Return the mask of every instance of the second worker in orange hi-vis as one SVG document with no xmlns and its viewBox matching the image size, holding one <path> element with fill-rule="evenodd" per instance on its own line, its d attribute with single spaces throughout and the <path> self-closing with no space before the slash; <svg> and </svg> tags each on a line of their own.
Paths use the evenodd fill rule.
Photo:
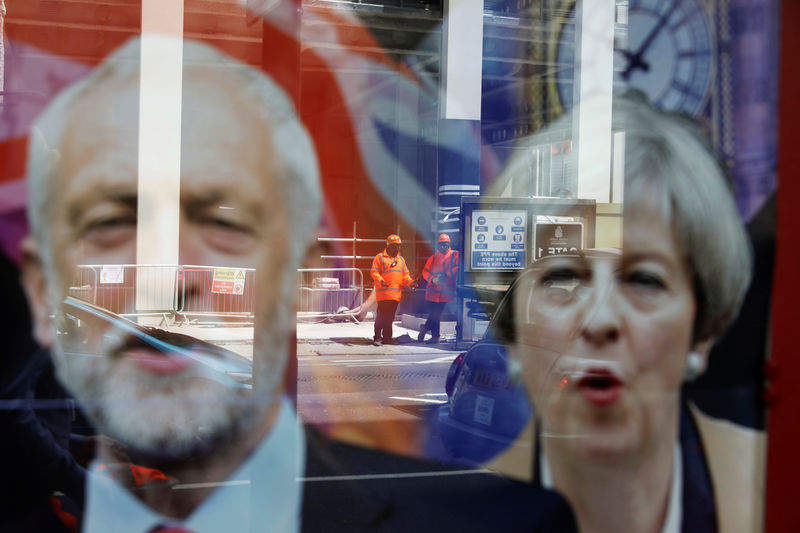
<svg viewBox="0 0 800 533">
<path fill-rule="evenodd" d="M 452 301 L 454 297 L 459 264 L 459 257 L 458 252 L 451 249 L 450 237 L 444 233 L 439 235 L 437 243 L 437 251 L 427 261 L 423 270 L 423 276 L 427 282 L 426 299 L 429 310 L 429 315 L 427 321 L 422 327 L 418 336 L 418 341 L 423 341 L 426 333 L 430 330 L 432 337 L 428 343 L 438 343 L 440 335 L 440 319 L 446 303 Z"/>
<path fill-rule="evenodd" d="M 395 234 L 387 236 L 386 248 L 374 258 L 370 274 L 374 281 L 378 309 L 375 323 L 373 344 L 379 346 L 383 343 L 392 343 L 392 325 L 397 308 L 401 300 L 403 287 L 412 287 L 416 285 L 410 274 L 405 260 L 400 254 L 401 238 Z"/>
</svg>

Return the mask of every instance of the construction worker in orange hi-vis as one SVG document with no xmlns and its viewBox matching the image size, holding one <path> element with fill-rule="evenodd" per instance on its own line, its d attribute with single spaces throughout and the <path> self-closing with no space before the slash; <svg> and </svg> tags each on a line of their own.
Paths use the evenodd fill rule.
<svg viewBox="0 0 800 533">
<path fill-rule="evenodd" d="M 375 283 L 375 288 L 378 309 L 375 323 L 373 344 L 378 347 L 383 343 L 392 343 L 392 325 L 397 308 L 401 300 L 403 287 L 413 287 L 417 285 L 411 277 L 405 260 L 400 254 L 401 238 L 397 235 L 392 234 L 387 237 L 385 250 L 375 256 L 370 273 Z"/>
<path fill-rule="evenodd" d="M 432 336 L 428 343 L 438 343 L 440 336 L 440 319 L 446 303 L 452 301 L 455 295 L 456 282 L 459 266 L 459 253 L 451 249 L 450 237 L 444 233 L 439 235 L 437 243 L 437 250 L 427 261 L 424 267 L 422 275 L 427 282 L 426 299 L 429 310 L 429 315 L 427 320 L 420 330 L 417 341 L 423 341 L 427 332 L 431 332 Z"/>
</svg>

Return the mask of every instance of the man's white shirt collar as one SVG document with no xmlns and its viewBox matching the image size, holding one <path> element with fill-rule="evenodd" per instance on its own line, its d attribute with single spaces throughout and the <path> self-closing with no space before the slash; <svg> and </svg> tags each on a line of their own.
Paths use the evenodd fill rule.
<svg viewBox="0 0 800 533">
<path fill-rule="evenodd" d="M 251 456 L 226 480 L 220 484 L 185 521 L 181 522 L 163 517 L 145 505 L 119 484 L 97 471 L 99 464 L 93 463 L 87 484 L 87 505 L 84 517 L 84 531 L 88 533 L 145 533 L 160 525 L 179 526 L 198 533 L 229 531 L 269 531 L 295 533 L 299 531 L 302 494 L 302 478 L 305 471 L 305 435 L 299 419 L 287 399 L 282 399 L 279 414 L 269 433 Z M 193 487 L 178 484 L 172 490 L 187 490 Z"/>
</svg>

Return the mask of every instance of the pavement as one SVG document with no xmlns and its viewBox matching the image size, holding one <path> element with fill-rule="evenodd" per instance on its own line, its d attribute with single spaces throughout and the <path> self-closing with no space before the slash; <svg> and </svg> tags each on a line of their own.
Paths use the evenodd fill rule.
<svg viewBox="0 0 800 533">
<path fill-rule="evenodd" d="M 333 322 L 298 322 L 297 327 L 297 409 L 305 421 L 316 424 L 334 436 L 360 444 L 405 454 L 419 455 L 431 440 L 430 428 L 426 420 L 431 411 L 446 402 L 444 383 L 450 365 L 459 352 L 455 348 L 454 322 L 442 322 L 442 344 L 428 344 L 417 342 L 418 329 L 404 327 L 403 323 L 418 326 L 421 321 L 399 316 L 393 327 L 394 337 L 409 341 L 376 347 L 372 345 L 374 322 L 368 321 L 358 323 L 348 320 Z M 253 324 L 194 322 L 169 326 L 170 330 L 202 339 L 238 353 L 253 360 Z"/>
<path fill-rule="evenodd" d="M 310 355 L 331 356 L 439 354 L 444 355 L 457 354 L 454 343 L 454 322 L 443 322 L 441 340 L 440 344 L 425 344 L 416 341 L 418 330 L 404 327 L 402 317 L 393 325 L 393 334 L 396 339 L 407 334 L 409 342 L 376 347 L 372 345 L 374 322 L 368 321 L 357 323 L 352 321 L 328 322 L 297 322 L 297 357 Z M 224 347 L 240 354 L 252 360 L 252 345 L 254 329 L 251 324 L 240 325 L 235 323 L 206 323 L 195 322 L 188 324 L 176 324 L 169 327 L 170 330 L 195 337 Z"/>
<path fill-rule="evenodd" d="M 405 327 L 398 321 L 393 326 L 393 336 L 410 342 L 378 346 L 372 346 L 374 321 L 356 323 L 348 321 L 329 323 L 297 323 L 298 411 L 305 421 L 323 426 L 335 437 L 363 445 L 403 454 L 422 456 L 439 439 L 427 418 L 446 401 L 444 385 L 448 369 L 458 353 L 455 349 L 454 335 L 444 336 L 441 344 L 424 344 L 416 341 L 418 330 Z M 454 324 L 449 324 L 445 331 L 454 331 Z"/>
<path fill-rule="evenodd" d="M 393 326 L 393 335 L 395 339 L 401 338 L 396 344 L 386 344 L 379 347 L 371 345 L 374 333 L 374 322 L 338 322 L 334 323 L 297 323 L 298 355 L 353 355 L 376 354 L 437 354 L 454 351 L 454 335 L 441 337 L 441 344 L 430 344 L 420 343 L 416 341 L 418 330 L 404 327 L 397 321 Z M 403 335 L 408 335 L 407 343 L 403 343 Z"/>
</svg>

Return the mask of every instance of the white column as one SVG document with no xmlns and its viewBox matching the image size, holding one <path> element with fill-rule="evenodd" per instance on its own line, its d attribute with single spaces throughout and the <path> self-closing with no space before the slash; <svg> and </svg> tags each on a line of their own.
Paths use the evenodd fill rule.
<svg viewBox="0 0 800 533">
<path fill-rule="evenodd" d="M 573 155 L 575 159 L 578 185 L 578 198 L 595 200 L 599 202 L 609 202 L 611 186 L 612 132 L 612 107 L 615 7 L 615 0 L 578 0 L 576 8 L 576 31 L 574 97 L 576 110 L 573 116 Z"/>
<path fill-rule="evenodd" d="M 483 30 L 483 0 L 445 0 L 443 28 L 441 102 L 442 118 L 451 119 L 480 120 L 481 101 L 482 52 Z"/>
<path fill-rule="evenodd" d="M 181 146 L 181 121 L 183 37 L 183 0 L 142 0 L 141 76 L 140 81 L 137 250 L 137 265 L 162 264 L 177 265 L 179 249 L 179 213 Z M 153 280 L 153 273 L 139 268 L 136 299 L 138 311 L 167 309 L 172 305 L 172 274 L 163 271 Z"/>
<path fill-rule="evenodd" d="M 6 13 L 6 8 L 3 0 L 0 0 L 0 91 L 3 91 L 5 86 L 4 81 L 4 61 L 5 57 L 4 42 L 4 21 Z M 2 104 L 4 96 L 0 95 L 0 104 Z"/>
<path fill-rule="evenodd" d="M 613 150 L 611 199 L 609 200 L 613 203 L 623 203 L 625 163 L 625 132 L 615 132 L 613 135 L 614 146 Z"/>
</svg>

